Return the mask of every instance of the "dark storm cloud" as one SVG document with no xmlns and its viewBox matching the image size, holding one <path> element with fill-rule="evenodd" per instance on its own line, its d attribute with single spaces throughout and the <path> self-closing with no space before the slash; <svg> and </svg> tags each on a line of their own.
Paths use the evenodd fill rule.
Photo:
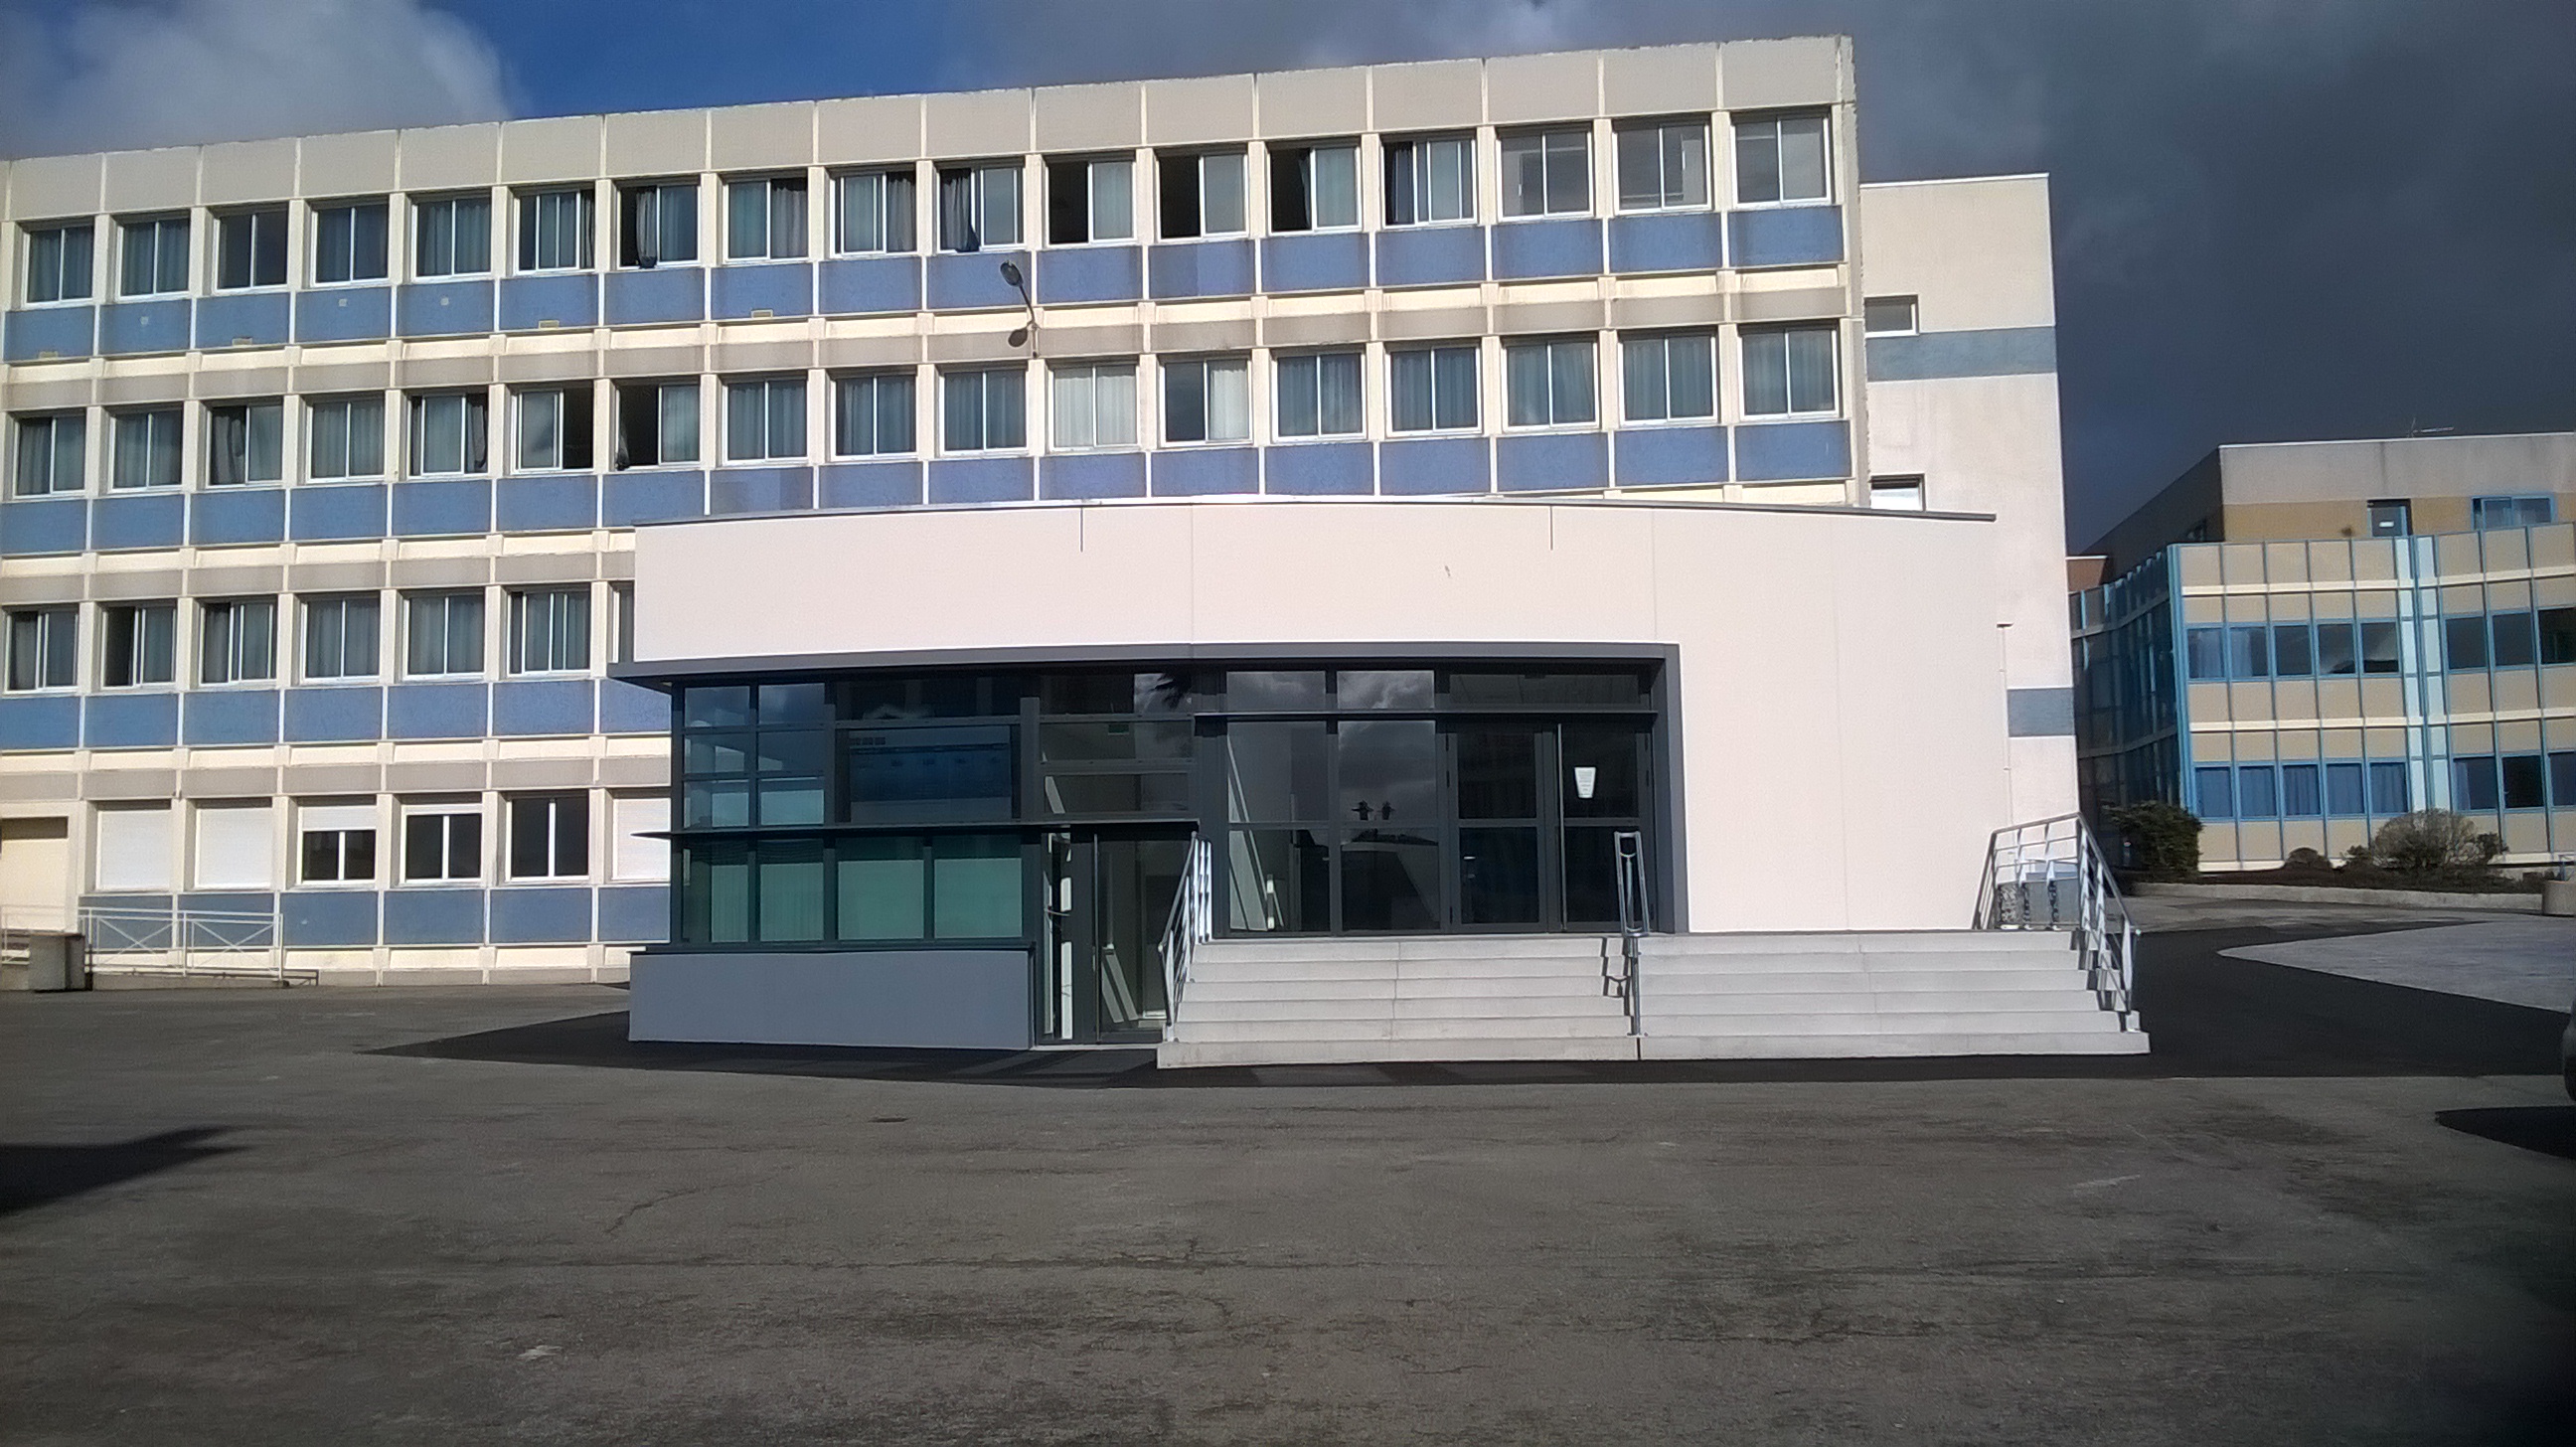
<svg viewBox="0 0 2576 1447">
<path fill-rule="evenodd" d="M 1046 5 L 958 4 L 950 30 L 985 84 L 1038 83 L 1588 46 L 1823 33 L 1852 33 L 1860 68 L 1863 172 L 1872 180 L 2023 170 L 2052 173 L 2059 255 L 2060 343 L 2073 542 L 2086 543 L 2130 504 L 2220 442 L 2399 434 L 2417 426 L 2491 432 L 2576 427 L 2576 2 L 2547 0 L 1842 0 L 1802 5 L 1768 0 L 1303 0 L 1275 5 L 1229 0 L 1062 0 Z"/>
</svg>

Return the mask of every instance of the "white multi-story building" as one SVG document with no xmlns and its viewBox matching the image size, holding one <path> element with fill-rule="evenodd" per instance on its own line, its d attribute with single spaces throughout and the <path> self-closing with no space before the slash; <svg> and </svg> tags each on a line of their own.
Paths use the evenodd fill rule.
<svg viewBox="0 0 2576 1447">
<path fill-rule="evenodd" d="M 1156 936 L 1202 838 L 1211 964 L 1241 937 L 1484 934 L 1595 945 L 1616 922 L 1622 865 L 1656 931 L 1698 936 L 1957 930 L 1975 911 L 1991 831 L 2075 806 L 2046 181 L 2028 176 L 1862 186 L 1848 41 L 1803 39 L 511 122 L 13 162 L 4 183 L 7 693 L 0 697 L 0 872 L 13 913 L 276 912 L 287 961 L 329 980 L 617 978 L 639 944 L 638 1031 L 954 1044 L 1179 1035 Z"/>
</svg>

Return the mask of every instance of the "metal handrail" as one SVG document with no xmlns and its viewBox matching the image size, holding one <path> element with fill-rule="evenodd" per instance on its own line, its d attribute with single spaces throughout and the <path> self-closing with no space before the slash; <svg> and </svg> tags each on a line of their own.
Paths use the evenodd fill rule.
<svg viewBox="0 0 2576 1447">
<path fill-rule="evenodd" d="M 1177 1026 L 1179 1005 L 1188 983 L 1197 945 L 1213 937 L 1213 853 L 1210 841 L 1195 833 L 1189 842 L 1182 877 L 1158 945 L 1165 985 L 1164 1039 L 1171 1039 Z"/>
<path fill-rule="evenodd" d="M 1605 993 L 1624 1000 L 1631 1036 L 1642 1034 L 1639 981 L 1643 939 L 1650 925 L 1648 914 L 1649 893 L 1645 874 L 1642 834 L 1639 830 L 1617 830 L 1613 837 L 1619 932 L 1621 937 L 1621 975 L 1605 978 Z"/>
<path fill-rule="evenodd" d="M 2081 814 L 2071 813 L 1999 829 L 1992 835 L 1972 924 L 1980 930 L 2059 930 L 2071 932 L 2090 986 L 2104 1008 L 2117 1014 L 2123 1031 L 2138 1029 L 2133 990 L 2137 932 L 2106 858 Z"/>
<path fill-rule="evenodd" d="M 274 978 L 281 986 L 297 979 L 318 979 L 318 971 L 287 969 L 278 912 L 192 910 L 174 907 L 163 909 L 134 906 L 85 906 L 78 912 L 79 929 L 92 968 L 115 972 Z"/>
</svg>

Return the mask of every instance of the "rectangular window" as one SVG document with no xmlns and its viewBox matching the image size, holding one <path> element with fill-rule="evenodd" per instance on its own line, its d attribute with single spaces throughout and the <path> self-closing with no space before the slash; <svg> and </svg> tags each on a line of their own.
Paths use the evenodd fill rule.
<svg viewBox="0 0 2576 1447">
<path fill-rule="evenodd" d="M 486 433 L 488 400 L 484 392 L 413 395 L 410 399 L 411 425 L 410 473 L 417 476 L 482 474 L 487 468 Z"/>
<path fill-rule="evenodd" d="M 1046 164 L 1048 191 L 1048 242 L 1057 245 L 1130 238 L 1133 234 L 1132 160 L 1123 158 L 1049 160 Z"/>
<path fill-rule="evenodd" d="M 1163 363 L 1164 441 L 1176 443 L 1201 442 L 1230 443 L 1250 440 L 1248 358 L 1236 356 L 1170 360 Z"/>
<path fill-rule="evenodd" d="M 801 460 L 807 455 L 805 382 L 802 376 L 726 382 L 727 407 L 725 456 L 728 461 Z"/>
<path fill-rule="evenodd" d="M 57 413 L 16 418 L 16 444 L 13 495 L 24 497 L 79 491 L 83 486 L 85 443 L 85 414 L 78 412 Z"/>
<path fill-rule="evenodd" d="M 1616 129 L 1620 209 L 1631 211 L 1705 207 L 1710 201 L 1708 124 L 1704 118 L 1623 123 Z"/>
<path fill-rule="evenodd" d="M 482 812 L 478 803 L 407 806 L 403 815 L 403 845 L 402 878 L 405 883 L 477 881 L 482 877 Z"/>
<path fill-rule="evenodd" d="M 118 688 L 175 682 L 175 605 L 170 603 L 109 604 L 100 610 L 100 686 Z"/>
<path fill-rule="evenodd" d="M 523 193 L 517 197 L 518 219 L 517 268 L 520 272 L 586 269 L 593 264 L 592 236 L 595 195 L 589 187 L 552 189 Z"/>
<path fill-rule="evenodd" d="M 2454 760 L 2454 808 L 2463 811 L 2495 811 L 2499 805 L 2496 759 L 2490 755 L 2460 757 Z"/>
<path fill-rule="evenodd" d="M 2370 501 L 2367 506 L 2369 532 L 2372 537 L 2404 536 L 2411 533 L 2411 504 L 2403 499 Z"/>
<path fill-rule="evenodd" d="M 2407 764 L 2390 761 L 2369 763 L 2369 814 L 2380 817 L 2395 817 L 2411 812 L 2411 790 Z"/>
<path fill-rule="evenodd" d="M 1564 128 L 1502 136 L 1500 141 L 1503 214 L 1507 217 L 1587 214 L 1591 209 L 1590 186 L 1589 129 Z"/>
<path fill-rule="evenodd" d="M 585 672 L 590 664 L 589 632 L 590 596 L 586 587 L 517 590 L 509 594 L 509 672 L 516 674 Z"/>
<path fill-rule="evenodd" d="M 2484 669 L 2487 665 L 2487 620 L 2481 615 L 2447 617 L 2444 622 L 2445 658 L 2447 668 L 2452 671 Z"/>
<path fill-rule="evenodd" d="M 618 190 L 620 267 L 648 269 L 662 264 L 692 262 L 698 259 L 699 184 L 693 180 L 622 185 Z"/>
<path fill-rule="evenodd" d="M 189 221 L 185 216 L 122 222 L 120 226 L 121 244 L 120 295 L 128 298 L 185 292 L 188 285 Z"/>
<path fill-rule="evenodd" d="M 2576 751 L 2559 751 L 2548 754 L 2548 782 L 2553 808 L 2576 808 Z"/>
<path fill-rule="evenodd" d="M 2296 818 L 2318 817 L 2322 811 L 2319 765 L 2309 764 L 2283 764 L 2280 769 L 2281 811 L 2283 817 Z"/>
<path fill-rule="evenodd" d="M 2314 628 L 2316 642 L 2315 661 L 2316 672 L 2323 676 L 2342 676 L 2354 674 L 2357 669 L 2357 654 L 2354 625 L 2347 622 L 2318 623 Z"/>
<path fill-rule="evenodd" d="M 92 295 L 95 235 L 95 223 L 86 220 L 55 225 L 26 227 L 26 271 L 25 300 L 31 304 L 88 299 Z"/>
<path fill-rule="evenodd" d="M 2535 662 L 2537 642 L 2532 613 L 2519 612 L 2493 614 L 2490 620 L 2491 638 L 2490 661 L 2496 667 L 2529 666 Z"/>
<path fill-rule="evenodd" d="M 274 680 L 276 600 L 267 597 L 205 602 L 200 608 L 199 643 L 200 658 L 199 683 L 209 685 Z"/>
<path fill-rule="evenodd" d="M 1059 365 L 1051 369 L 1050 416 L 1052 445 L 1059 451 L 1132 446 L 1136 443 L 1136 365 L 1131 362 Z"/>
<path fill-rule="evenodd" d="M 514 467 L 519 471 L 587 471 L 593 466 L 593 400 L 591 387 L 586 385 L 525 391 L 516 394 L 518 433 Z"/>
<path fill-rule="evenodd" d="M 389 206 L 383 199 L 314 207 L 313 215 L 314 235 L 314 281 L 319 284 L 385 280 L 388 273 Z"/>
<path fill-rule="evenodd" d="M 570 792 L 513 796 L 507 800 L 509 836 L 508 873 L 512 879 L 557 879 L 586 877 L 589 872 L 588 794 Z"/>
<path fill-rule="evenodd" d="M 2270 676 L 2267 630 L 2261 626 L 2232 626 L 2228 631 L 2228 677 L 2235 679 L 2260 679 Z"/>
<path fill-rule="evenodd" d="M 2326 812 L 2333 817 L 2360 817 L 2365 815 L 2363 777 L 2363 766 L 2359 763 L 2331 763 L 2325 766 Z"/>
<path fill-rule="evenodd" d="M 477 675 L 483 671 L 484 633 L 484 596 L 479 590 L 408 595 L 405 599 L 406 675 L 413 677 L 455 677 Z"/>
<path fill-rule="evenodd" d="M 615 466 L 620 469 L 694 463 L 700 459 L 699 388 L 696 382 L 626 383 L 617 385 L 618 453 Z"/>
<path fill-rule="evenodd" d="M 2194 627 L 2186 630 L 2185 649 L 2188 677 L 2195 681 L 2220 680 L 2226 678 L 2224 631 L 2215 627 Z"/>
<path fill-rule="evenodd" d="M 938 169 L 940 248 L 948 252 L 971 253 L 990 247 L 1019 246 L 1021 239 L 1021 170 L 1015 162 L 977 166 L 946 166 Z"/>
<path fill-rule="evenodd" d="M 2554 499 L 2549 494 L 2476 497 L 2472 499 L 2472 525 L 2477 530 L 2538 526 L 2554 521 Z"/>
<path fill-rule="evenodd" d="M 1163 155 L 1157 158 L 1161 236 L 1167 240 L 1238 234 L 1245 230 L 1246 157 L 1240 150 L 1197 154 Z"/>
<path fill-rule="evenodd" d="M 943 373 L 943 449 L 951 453 L 1025 447 L 1025 371 L 1019 368 L 1000 368 Z"/>
<path fill-rule="evenodd" d="M 473 194 L 415 201 L 413 208 L 415 231 L 415 275 L 424 278 L 479 275 L 490 271 L 491 205 L 489 194 Z"/>
<path fill-rule="evenodd" d="M 1471 345 L 1394 351 L 1389 353 L 1391 426 L 1396 432 L 1471 429 L 1479 425 L 1478 347 Z"/>
<path fill-rule="evenodd" d="M 838 197 L 834 249 L 838 255 L 907 254 L 915 249 L 916 185 L 912 170 L 855 172 L 837 177 L 835 183 Z"/>
<path fill-rule="evenodd" d="M 117 489 L 176 487 L 180 481 L 182 413 L 175 407 L 113 414 L 113 455 L 110 486 Z"/>
<path fill-rule="evenodd" d="M 671 827 L 668 794 L 611 795 L 610 806 L 613 837 L 610 877 L 619 882 L 663 882 L 670 877 L 670 844 L 659 836 Z"/>
<path fill-rule="evenodd" d="M 737 180 L 726 182 L 728 223 L 727 254 L 729 259 L 793 259 L 806 255 L 806 182 L 802 176 Z"/>
<path fill-rule="evenodd" d="M 1357 143 L 1345 141 L 1332 143 L 1268 146 L 1271 177 L 1271 231 L 1283 233 L 1352 228 L 1360 225 Z"/>
<path fill-rule="evenodd" d="M 1625 418 L 1632 422 L 1714 418 L 1715 333 L 1683 332 L 1622 337 L 1621 364 Z"/>
<path fill-rule="evenodd" d="M 635 660 L 635 596 L 633 583 L 611 583 L 610 588 L 610 601 L 612 612 L 612 625 L 610 663 L 627 663 Z"/>
<path fill-rule="evenodd" d="M 2539 661 L 2545 665 L 2576 663 L 2576 607 L 2543 608 L 2536 613 L 2537 647 Z"/>
<path fill-rule="evenodd" d="M 1358 350 L 1281 356 L 1276 362 L 1277 428 L 1280 437 L 1356 436 L 1363 431 L 1362 394 L 1363 356 Z"/>
<path fill-rule="evenodd" d="M 376 809 L 372 803 L 355 802 L 346 804 L 308 804 L 297 807 L 297 857 L 299 881 L 306 884 L 373 882 L 376 875 Z"/>
<path fill-rule="evenodd" d="M 2275 770 L 2270 766 L 2247 766 L 2238 768 L 2237 791 L 2237 817 L 2247 819 L 2265 819 L 2278 817 Z"/>
<path fill-rule="evenodd" d="M 2538 754 L 2504 756 L 2499 760 L 2500 790 L 2503 807 L 2507 809 L 2538 809 L 2546 807 L 2544 759 Z"/>
<path fill-rule="evenodd" d="M 316 481 L 379 477 L 384 471 L 384 398 L 379 394 L 314 399 L 307 404 L 309 478 Z"/>
<path fill-rule="evenodd" d="M 1829 415 L 1838 410 L 1837 330 L 1829 325 L 1779 328 L 1744 329 L 1742 336 L 1745 412 L 1756 417 Z"/>
<path fill-rule="evenodd" d="M 904 455 L 915 451 L 915 376 L 909 372 L 883 372 L 835 380 L 834 455 L 841 457 Z"/>
<path fill-rule="evenodd" d="M 1823 114 L 1801 114 L 1737 120 L 1734 127 L 1738 204 L 1759 204 L 1824 200 L 1830 198 L 1828 121 Z"/>
<path fill-rule="evenodd" d="M 273 805 L 263 801 L 197 805 L 194 811 L 193 885 L 202 890 L 271 890 L 277 886 Z"/>
<path fill-rule="evenodd" d="M 77 682 L 76 661 L 77 609 L 70 606 L 12 609 L 7 612 L 7 690 L 14 693 L 75 686 Z"/>
<path fill-rule="evenodd" d="M 1385 225 L 1396 226 L 1475 219 L 1474 139 L 1471 135 L 1390 140 L 1384 143 Z"/>
<path fill-rule="evenodd" d="M 282 478 L 283 402 L 271 401 L 211 405 L 207 409 L 206 464 L 208 485 L 218 486 L 279 482 Z"/>
<path fill-rule="evenodd" d="M 1920 512 L 1925 510 L 1924 479 L 1918 476 L 1872 477 L 1869 487 L 1869 503 L 1873 510 Z"/>
<path fill-rule="evenodd" d="M 1594 361 L 1595 343 L 1590 337 L 1511 341 L 1504 346 L 1508 424 L 1517 427 L 1587 425 L 1597 421 Z"/>
<path fill-rule="evenodd" d="M 288 209 L 282 205 L 224 214 L 215 218 L 217 237 L 216 250 L 215 289 L 234 290 L 285 285 L 287 281 L 287 241 Z"/>
<path fill-rule="evenodd" d="M 2281 677 L 2306 677 L 2314 673 L 2310 631 L 2305 624 L 2294 625 L 2278 625 L 2273 628 L 2271 641 L 2275 675 Z"/>
<path fill-rule="evenodd" d="M 302 604 L 305 678 L 318 681 L 373 678 L 379 665 L 380 604 L 375 595 L 355 595 L 346 597 L 308 598 Z"/>
<path fill-rule="evenodd" d="M 2368 674 L 2393 674 L 2401 671 L 2402 656 L 2399 624 L 2392 621 L 2363 622 L 2359 625 L 2363 673 Z"/>
<path fill-rule="evenodd" d="M 2194 769 L 2196 812 L 2203 820 L 2224 821 L 2235 818 L 2232 770 L 2224 766 L 2201 766 Z"/>
<path fill-rule="evenodd" d="M 1917 297 L 1910 295 L 1865 298 L 1864 304 L 1864 331 L 1868 334 L 1912 334 L 1919 330 Z"/>
<path fill-rule="evenodd" d="M 173 881 L 172 857 L 175 838 L 172 808 L 162 805 L 100 807 L 95 816 L 95 884 L 100 891 L 169 891 Z"/>
</svg>

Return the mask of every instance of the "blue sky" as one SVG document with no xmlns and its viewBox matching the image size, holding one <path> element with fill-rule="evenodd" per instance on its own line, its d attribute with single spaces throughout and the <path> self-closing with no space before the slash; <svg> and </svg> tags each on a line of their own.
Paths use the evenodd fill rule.
<svg viewBox="0 0 2576 1447">
<path fill-rule="evenodd" d="M 2072 543 L 2084 541 L 2220 442 L 2576 427 L 2576 7 L 2567 0 L 0 0 L 0 156 L 457 120 L 1197 73 L 1572 47 L 1833 32 L 1853 34 L 1861 71 L 1862 169 L 1871 180 L 2034 169 L 2051 172 L 2058 246 L 2060 356 Z"/>
</svg>

